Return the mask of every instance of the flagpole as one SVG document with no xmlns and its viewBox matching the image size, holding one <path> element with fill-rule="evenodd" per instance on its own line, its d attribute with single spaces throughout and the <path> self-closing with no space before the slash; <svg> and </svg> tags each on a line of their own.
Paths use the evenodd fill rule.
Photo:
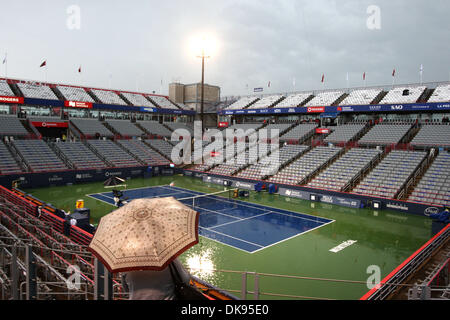
<svg viewBox="0 0 450 320">
<path fill-rule="evenodd" d="M 7 51 L 5 54 L 5 77 L 7 80 L 8 76 L 8 66 Z"/>
</svg>

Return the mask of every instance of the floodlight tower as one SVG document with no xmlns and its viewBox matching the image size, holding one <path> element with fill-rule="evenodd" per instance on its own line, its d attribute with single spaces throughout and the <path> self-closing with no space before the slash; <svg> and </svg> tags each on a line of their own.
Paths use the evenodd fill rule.
<svg viewBox="0 0 450 320">
<path fill-rule="evenodd" d="M 205 131 L 204 120 L 204 77 L 205 63 L 205 59 L 210 58 L 210 56 L 205 55 L 205 39 L 203 39 L 203 41 L 201 51 L 201 55 L 197 56 L 197 57 L 202 59 L 202 66 L 201 85 L 201 97 L 200 108 L 200 112 L 202 127 L 202 135 Z"/>
</svg>

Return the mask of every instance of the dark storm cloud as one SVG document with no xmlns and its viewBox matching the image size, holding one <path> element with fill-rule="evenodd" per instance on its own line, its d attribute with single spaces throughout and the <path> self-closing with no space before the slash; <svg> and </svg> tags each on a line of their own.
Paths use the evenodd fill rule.
<svg viewBox="0 0 450 320">
<path fill-rule="evenodd" d="M 6 12 L 0 21 L 0 57 L 8 50 L 8 72 L 10 77 L 44 80 L 43 70 L 38 67 L 44 58 L 48 60 L 48 81 L 108 87 L 149 92 L 159 90 L 163 81 L 163 93 L 167 93 L 167 84 L 176 79 L 188 84 L 200 80 L 200 61 L 188 51 L 187 40 L 191 35 L 206 31 L 215 35 L 220 45 L 218 52 L 206 62 L 206 82 L 222 86 L 222 95 L 247 94 L 246 88 L 265 87 L 265 92 L 284 92 L 296 90 L 311 90 L 323 88 L 319 80 L 325 72 L 325 88 L 346 88 L 346 75 L 348 71 L 350 86 L 362 86 L 362 73 L 367 73 L 367 85 L 388 85 L 392 82 L 391 72 L 394 67 L 397 71 L 396 83 L 411 83 L 419 81 L 419 66 L 424 64 L 424 81 L 440 81 L 449 79 L 450 73 L 449 15 L 450 3 L 445 0 L 422 1 L 416 0 L 363 0 L 320 0 L 310 1 L 290 0 L 266 1 L 262 0 L 192 1 L 171 0 L 165 1 L 18 1 L 4 3 L 2 10 Z M 80 8 L 81 27 L 78 31 L 67 28 L 67 8 L 74 4 Z M 381 29 L 371 30 L 367 26 L 367 8 L 372 5 L 378 6 L 381 16 Z M 80 64 L 84 68 L 81 76 L 76 71 Z M 2 64 L 0 71 L 3 76 L 5 70 Z"/>
</svg>

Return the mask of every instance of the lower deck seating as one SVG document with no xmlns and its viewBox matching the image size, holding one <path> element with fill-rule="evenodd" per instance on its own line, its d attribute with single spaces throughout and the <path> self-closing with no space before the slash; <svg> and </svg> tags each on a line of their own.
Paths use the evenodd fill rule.
<svg viewBox="0 0 450 320">
<path fill-rule="evenodd" d="M 345 187 L 349 186 L 350 183 L 364 171 L 379 157 L 382 152 L 381 150 L 373 149 L 364 149 L 354 148 L 349 151 L 324 171 L 322 172 L 309 183 L 308 186 L 314 188 L 326 189 L 338 191 L 343 191 Z"/>
<path fill-rule="evenodd" d="M 64 156 L 69 162 L 73 164 L 76 169 L 93 169 L 106 168 L 107 166 L 101 159 L 86 146 L 81 142 L 59 142 L 54 145 Z"/>
<path fill-rule="evenodd" d="M 68 170 L 68 166 L 59 158 L 57 156 L 53 150 L 42 140 L 16 140 L 12 142 L 12 143 L 25 162 L 29 167 L 32 172 L 57 171 L 61 171 Z"/>
<path fill-rule="evenodd" d="M 442 151 L 436 158 L 413 191 L 408 200 L 415 202 L 432 204 L 435 205 L 441 205 L 450 206 L 450 153 L 448 152 Z"/>
<path fill-rule="evenodd" d="M 91 145 L 96 151 L 110 163 L 115 167 L 119 167 L 142 166 L 142 164 L 138 162 L 135 158 L 125 151 L 111 140 L 89 140 L 87 143 Z"/>
<path fill-rule="evenodd" d="M 427 154 L 426 152 L 418 151 L 412 151 L 394 150 L 387 155 L 359 184 L 353 191 L 354 193 L 394 199 L 405 184 L 417 169 L 420 163 L 423 161 Z"/>
<path fill-rule="evenodd" d="M 0 175 L 7 174 L 19 173 L 23 171 L 3 142 L 0 141 Z"/>
<path fill-rule="evenodd" d="M 168 165 L 170 162 L 165 158 L 157 152 L 152 149 L 148 146 L 144 144 L 141 140 L 134 139 L 132 140 L 122 140 L 116 141 L 123 147 L 136 156 L 147 165 Z"/>
<path fill-rule="evenodd" d="M 270 182 L 297 185 L 304 183 L 313 175 L 339 154 L 344 149 L 336 147 L 324 147 L 320 146 L 313 149 L 290 164 L 268 180 Z"/>
</svg>

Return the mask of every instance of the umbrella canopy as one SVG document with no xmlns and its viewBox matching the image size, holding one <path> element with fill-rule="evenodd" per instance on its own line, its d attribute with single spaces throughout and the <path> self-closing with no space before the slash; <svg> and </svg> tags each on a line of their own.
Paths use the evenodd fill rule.
<svg viewBox="0 0 450 320">
<path fill-rule="evenodd" d="M 198 243 L 198 230 L 199 214 L 170 196 L 170 198 L 138 199 L 134 200 L 102 218 L 95 234 L 89 246 L 89 250 L 101 261 L 110 272 L 123 272 L 135 270 L 154 270 L 159 271 L 164 269 L 178 256 L 192 246 Z"/>
</svg>

